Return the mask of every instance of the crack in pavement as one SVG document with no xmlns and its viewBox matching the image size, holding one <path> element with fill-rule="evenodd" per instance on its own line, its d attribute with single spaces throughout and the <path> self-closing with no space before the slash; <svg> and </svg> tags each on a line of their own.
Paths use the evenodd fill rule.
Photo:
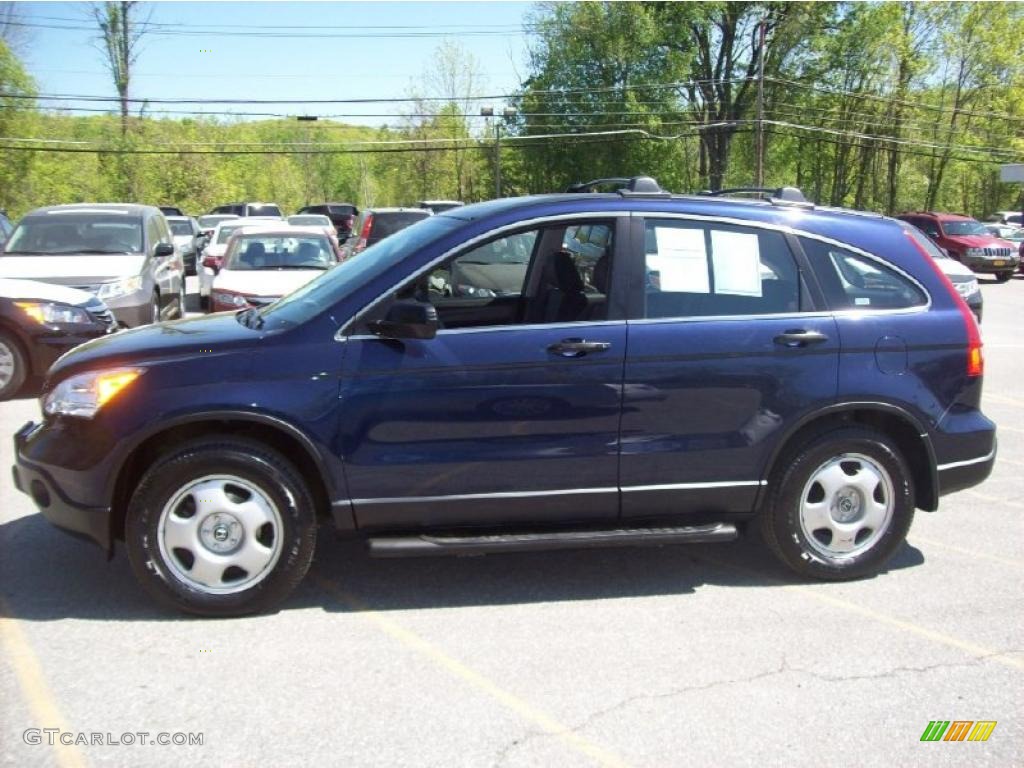
<svg viewBox="0 0 1024 768">
<path fill-rule="evenodd" d="M 608 715 L 641 701 L 654 701 L 712 689 L 723 686 L 747 683 L 789 673 L 800 674 L 825 682 L 848 682 L 888 678 L 900 674 L 923 674 L 942 669 L 979 666 L 989 659 L 1016 653 L 1024 653 L 1023 649 L 1008 649 L 976 657 L 969 660 L 944 662 L 919 667 L 899 666 L 874 674 L 839 676 L 826 675 L 811 669 L 790 666 L 784 654 L 778 667 L 748 676 L 714 681 L 702 684 L 682 687 L 663 692 L 630 696 L 614 704 L 591 713 L 580 723 L 570 728 L 569 732 L 580 732 Z M 528 742 L 539 737 L 549 738 L 555 734 L 539 731 L 527 731 L 501 747 L 496 754 L 493 768 L 501 768 L 513 752 Z"/>
</svg>

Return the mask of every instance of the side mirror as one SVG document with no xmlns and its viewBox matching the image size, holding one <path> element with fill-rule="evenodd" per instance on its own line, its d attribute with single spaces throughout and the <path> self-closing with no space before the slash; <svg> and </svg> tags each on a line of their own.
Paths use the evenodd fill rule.
<svg viewBox="0 0 1024 768">
<path fill-rule="evenodd" d="M 368 324 L 369 331 L 374 334 L 383 338 L 396 339 L 416 339 L 427 340 L 435 338 L 439 323 L 436 309 L 432 304 L 413 301 L 398 301 L 390 307 L 384 320 L 373 321 Z"/>
<path fill-rule="evenodd" d="M 158 243 L 154 251 L 154 257 L 161 258 L 168 257 L 174 255 L 175 251 L 174 246 L 171 244 L 162 242 Z"/>
<path fill-rule="evenodd" d="M 214 256 L 204 256 L 202 260 L 202 266 L 211 270 L 216 274 L 218 274 L 220 269 L 219 259 Z"/>
</svg>

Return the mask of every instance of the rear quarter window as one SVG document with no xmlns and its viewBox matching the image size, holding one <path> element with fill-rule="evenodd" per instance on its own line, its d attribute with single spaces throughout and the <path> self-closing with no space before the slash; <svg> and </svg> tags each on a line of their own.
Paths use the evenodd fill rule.
<svg viewBox="0 0 1024 768">
<path fill-rule="evenodd" d="M 928 303 L 928 297 L 920 287 L 911 280 L 883 262 L 831 244 L 807 238 L 801 238 L 801 242 L 821 286 L 830 309 L 837 310 L 879 310 L 906 309 L 924 306 Z"/>
</svg>

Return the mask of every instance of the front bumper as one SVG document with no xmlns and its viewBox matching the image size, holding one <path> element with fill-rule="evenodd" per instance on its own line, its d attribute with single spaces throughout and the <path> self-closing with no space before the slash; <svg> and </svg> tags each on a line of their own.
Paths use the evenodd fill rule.
<svg viewBox="0 0 1024 768">
<path fill-rule="evenodd" d="M 43 425 L 30 422 L 22 427 L 14 436 L 16 463 L 12 468 L 14 485 L 20 491 L 30 496 L 42 515 L 52 524 L 69 533 L 95 542 L 110 555 L 112 551 L 111 507 L 86 506 L 70 498 L 67 482 L 69 478 L 61 476 L 66 471 L 52 465 L 46 466 L 34 463 L 25 456 L 26 448 L 31 439 Z"/>
<path fill-rule="evenodd" d="M 34 375 L 42 376 L 57 359 L 66 352 L 86 342 L 112 333 L 117 329 L 113 327 L 107 328 L 98 324 L 86 328 L 79 332 L 67 333 L 58 331 L 41 333 L 31 337 L 28 346 L 30 358 L 30 369 Z"/>
<path fill-rule="evenodd" d="M 965 255 L 961 258 L 962 263 L 977 273 L 989 274 L 1007 272 L 1013 272 L 1018 269 L 1020 262 L 1019 257 L 1012 255 L 1002 258 L 997 259 L 989 257 L 973 257 Z"/>
<path fill-rule="evenodd" d="M 105 300 L 108 307 L 122 327 L 136 327 L 148 324 L 152 321 L 152 292 L 144 289 L 126 295 Z"/>
</svg>

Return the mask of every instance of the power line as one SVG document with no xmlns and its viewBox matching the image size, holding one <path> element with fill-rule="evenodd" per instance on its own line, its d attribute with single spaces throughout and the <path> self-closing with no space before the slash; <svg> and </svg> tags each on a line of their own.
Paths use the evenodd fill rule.
<svg viewBox="0 0 1024 768">
<path fill-rule="evenodd" d="M 797 81 L 768 77 L 765 80 L 826 94 L 840 96 L 850 96 L 892 104 L 898 104 L 950 115 L 956 113 L 965 116 L 987 117 L 1017 122 L 1024 122 L 1024 116 L 1019 116 L 1003 113 L 976 111 L 940 107 L 924 103 L 897 99 L 890 97 L 865 93 L 826 88 L 805 84 Z"/>
<path fill-rule="evenodd" d="M 288 39 L 395 39 L 453 37 L 522 37 L 522 31 L 473 29 L 419 30 L 366 32 L 349 28 L 337 30 L 333 32 L 325 31 L 292 32 L 282 31 L 250 31 L 232 28 L 206 30 L 195 28 L 178 29 L 148 28 L 144 30 L 147 35 L 165 37 L 226 37 Z M 6 21 L 4 25 L 22 28 L 96 33 L 95 27 L 59 24 Z M 135 27 L 143 27 L 141 22 Z"/>
</svg>

